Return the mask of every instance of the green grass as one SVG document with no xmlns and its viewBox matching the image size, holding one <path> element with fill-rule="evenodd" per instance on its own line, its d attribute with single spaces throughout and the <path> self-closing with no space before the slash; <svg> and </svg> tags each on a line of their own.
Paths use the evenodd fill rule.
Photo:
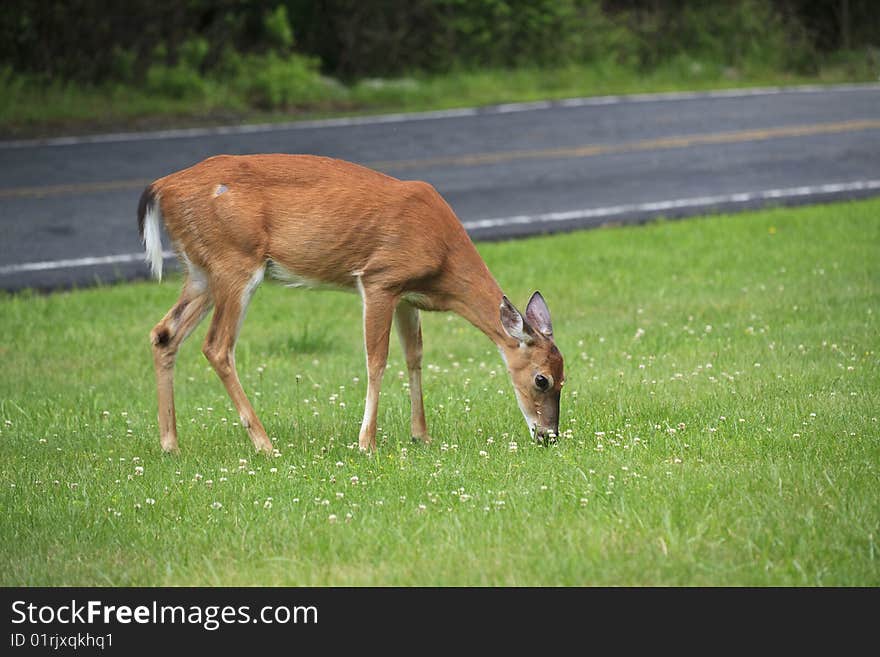
<svg viewBox="0 0 880 657">
<path fill-rule="evenodd" d="M 268 108 L 263 104 L 254 104 L 247 91 L 255 84 L 235 77 L 203 78 L 191 71 L 192 84 L 180 83 L 170 91 L 136 84 L 109 84 L 93 87 L 58 81 L 47 82 L 29 79 L 0 68 L 0 136 L 7 138 L 105 130 L 144 129 L 218 123 L 284 121 L 377 112 L 416 111 L 596 95 L 713 89 L 773 85 L 821 84 L 876 81 L 879 72 L 877 62 L 864 53 L 843 53 L 825 63 L 814 75 L 804 75 L 753 66 L 741 70 L 682 56 L 644 73 L 609 61 L 561 67 L 506 70 L 461 71 L 431 76 L 421 74 L 406 78 L 362 80 L 348 85 L 314 75 L 310 77 L 297 68 L 288 79 L 283 76 L 283 66 L 259 84 L 273 86 L 280 97 L 298 99 Z"/>
<path fill-rule="evenodd" d="M 2 585 L 880 585 L 880 370 L 877 319 L 880 312 L 880 200 L 795 209 L 784 209 L 479 245 L 507 294 L 520 303 L 538 286 L 551 306 L 559 346 L 568 359 L 560 444 L 546 449 L 530 443 L 497 352 L 484 337 L 458 317 L 425 314 L 425 385 L 432 446 L 411 445 L 401 352 L 394 343 L 380 406 L 379 454 L 369 457 L 355 449 L 365 390 L 359 303 L 355 296 L 331 292 L 297 292 L 266 283 L 254 299 L 237 352 L 242 381 L 281 454 L 275 458 L 255 456 L 220 383 L 199 352 L 204 325 L 183 348 L 176 373 L 181 454 L 169 457 L 159 451 L 148 331 L 177 297 L 177 282 L 132 284 L 44 296 L 19 295 L 0 298 L 0 484 Z"/>
</svg>

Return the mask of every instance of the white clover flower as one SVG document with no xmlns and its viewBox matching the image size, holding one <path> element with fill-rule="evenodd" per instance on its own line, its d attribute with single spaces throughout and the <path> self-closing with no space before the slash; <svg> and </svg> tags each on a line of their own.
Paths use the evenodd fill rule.
<svg viewBox="0 0 880 657">
<path fill-rule="evenodd" d="M 336 523 L 338 519 L 336 515 L 331 513 L 328 517 L 328 521 L 331 525 Z"/>
<path fill-rule="evenodd" d="M 223 505 L 219 501 L 215 501 L 211 504 L 211 508 L 216 510 L 222 508 Z"/>
</svg>

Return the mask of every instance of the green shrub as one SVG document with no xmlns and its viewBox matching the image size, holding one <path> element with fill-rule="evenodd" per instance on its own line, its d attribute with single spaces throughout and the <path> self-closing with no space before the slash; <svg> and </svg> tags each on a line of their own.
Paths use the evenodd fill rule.
<svg viewBox="0 0 880 657">
<path fill-rule="evenodd" d="M 197 99 L 205 97 L 208 91 L 208 84 L 199 72 L 182 62 L 175 65 L 169 66 L 162 64 L 152 64 L 147 71 L 145 87 L 149 92 L 175 99 Z"/>
<path fill-rule="evenodd" d="M 113 49 L 111 56 L 112 77 L 116 80 L 126 82 L 130 82 L 134 80 L 135 74 L 135 68 L 137 57 L 137 53 L 133 50 L 123 48 L 117 45 Z"/>
<path fill-rule="evenodd" d="M 182 43 L 179 49 L 179 62 L 190 69 L 197 70 L 201 69 L 210 50 L 210 46 L 208 40 L 202 37 L 194 37 Z"/>
<path fill-rule="evenodd" d="M 287 108 L 333 100 L 335 96 L 345 92 L 342 88 L 321 76 L 318 59 L 296 55 L 282 56 L 271 52 L 265 55 L 254 55 L 243 57 L 240 63 L 240 73 L 233 82 L 253 106 L 263 109 Z"/>
<path fill-rule="evenodd" d="M 287 9 L 284 5 L 278 5 L 274 11 L 268 13 L 264 18 L 264 28 L 268 38 L 273 46 L 280 51 L 285 52 L 289 50 L 294 44 L 294 34 L 288 18 Z"/>
<path fill-rule="evenodd" d="M 613 28 L 602 11 L 598 0 L 438 0 L 435 5 L 437 26 L 431 46 L 431 61 L 427 66 L 437 71 L 453 68 L 541 66 L 555 66 L 581 62 L 600 56 L 609 44 L 606 37 Z M 622 36 L 617 31 L 615 38 Z"/>
</svg>

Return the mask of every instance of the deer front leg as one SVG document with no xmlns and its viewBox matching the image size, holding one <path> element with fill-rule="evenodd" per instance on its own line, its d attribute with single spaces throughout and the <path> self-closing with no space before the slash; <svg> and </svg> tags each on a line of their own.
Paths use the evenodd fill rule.
<svg viewBox="0 0 880 657">
<path fill-rule="evenodd" d="M 406 301 L 401 301 L 395 311 L 395 321 L 399 337 L 404 353 L 408 371 L 411 403 L 411 433 L 413 440 L 420 440 L 425 443 L 432 442 L 427 430 L 421 380 L 422 338 L 419 310 Z"/>
<path fill-rule="evenodd" d="M 387 362 L 392 317 L 396 301 L 393 295 L 381 290 L 371 290 L 365 287 L 362 281 L 358 279 L 363 302 L 364 335 L 367 369 L 367 390 L 364 414 L 359 436 L 359 446 L 361 450 L 376 450 L 377 411 L 382 378 Z"/>
</svg>

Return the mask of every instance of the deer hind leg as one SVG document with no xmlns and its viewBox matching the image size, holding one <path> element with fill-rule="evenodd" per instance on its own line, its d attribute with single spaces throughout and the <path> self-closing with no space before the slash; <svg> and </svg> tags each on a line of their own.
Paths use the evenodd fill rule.
<svg viewBox="0 0 880 657">
<path fill-rule="evenodd" d="M 419 311 L 416 307 L 405 301 L 401 301 L 397 306 L 394 316 L 398 334 L 404 353 L 408 371 L 411 403 L 411 433 L 413 440 L 420 440 L 428 444 L 431 440 L 428 434 L 425 415 L 421 380 L 422 340 Z"/>
<path fill-rule="evenodd" d="M 163 450 L 167 452 L 176 451 L 178 447 L 173 389 L 173 371 L 179 347 L 202 320 L 211 308 L 211 298 L 206 286 L 200 281 L 188 278 L 179 299 L 160 322 L 153 328 L 150 335 L 157 381 L 158 401 L 158 419 L 160 431 L 160 442 Z"/>
<path fill-rule="evenodd" d="M 363 450 L 376 450 L 376 438 L 378 402 L 382 379 L 387 363 L 392 318 L 397 299 L 384 290 L 365 287 L 364 282 L 358 276 L 358 285 L 363 302 L 364 335 L 368 380 L 364 415 L 359 436 L 359 447 Z"/>
<path fill-rule="evenodd" d="M 215 310 L 202 351 L 223 383 L 238 413 L 242 424 L 247 430 L 256 450 L 268 453 L 272 452 L 272 445 L 262 424 L 258 418 L 241 385 L 236 371 L 234 354 L 237 337 L 251 298 L 256 288 L 262 280 L 265 269 L 262 265 L 249 279 L 222 280 L 212 281 L 212 288 L 215 292 Z"/>
</svg>

